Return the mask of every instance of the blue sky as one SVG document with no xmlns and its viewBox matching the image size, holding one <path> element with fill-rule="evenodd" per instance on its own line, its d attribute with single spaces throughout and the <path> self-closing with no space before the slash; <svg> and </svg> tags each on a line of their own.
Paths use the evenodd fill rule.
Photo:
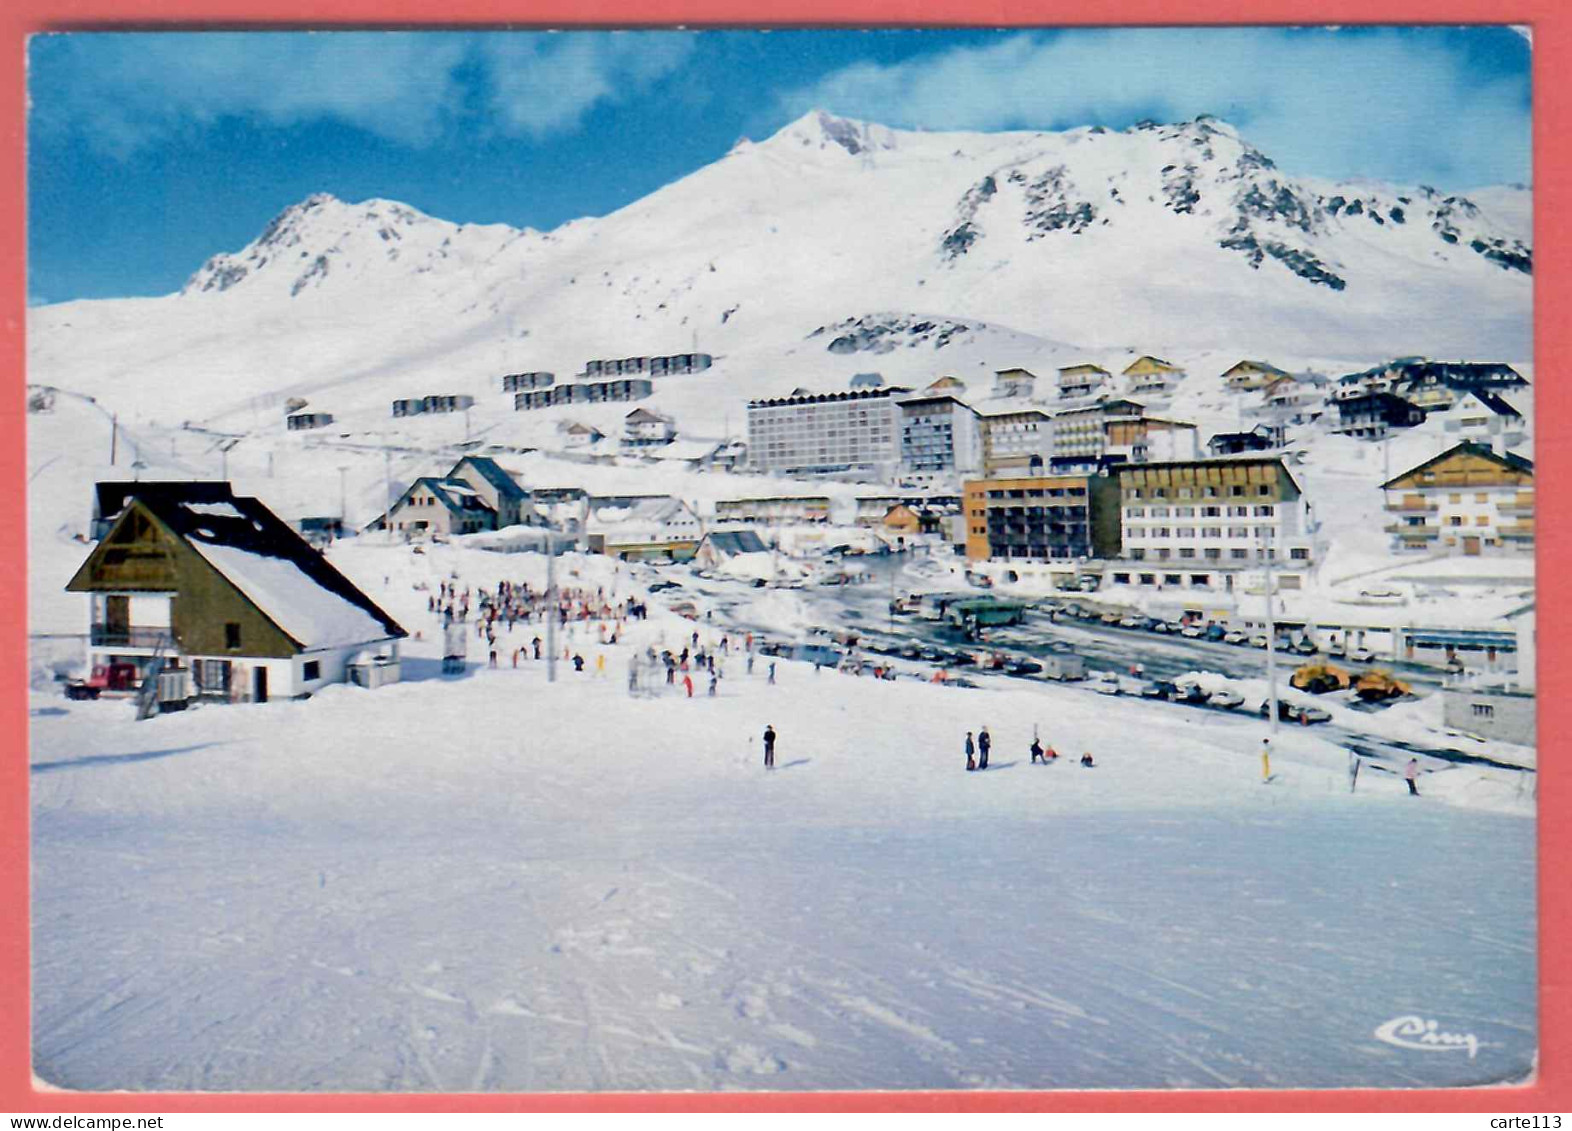
<svg viewBox="0 0 1572 1131">
<path fill-rule="evenodd" d="M 1288 172 L 1424 183 L 1450 189 L 1530 180 L 1530 49 L 1527 36 L 1509 28 L 1218 29 L 603 32 L 77 33 L 35 37 L 29 50 L 29 292 L 33 302 L 169 293 L 211 254 L 243 247 L 285 206 L 319 190 L 353 201 L 374 196 L 400 200 L 446 220 L 550 228 L 574 217 L 607 213 L 720 156 L 742 135 L 761 139 L 813 107 L 908 128 L 987 130 L 1101 125 L 1118 130 L 1141 119 L 1182 120 L 1206 112 L 1231 121 Z"/>
</svg>

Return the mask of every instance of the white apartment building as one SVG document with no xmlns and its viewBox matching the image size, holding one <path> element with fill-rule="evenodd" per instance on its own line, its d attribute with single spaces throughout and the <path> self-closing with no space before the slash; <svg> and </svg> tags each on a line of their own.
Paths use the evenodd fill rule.
<svg viewBox="0 0 1572 1131">
<path fill-rule="evenodd" d="M 1382 484 L 1391 521 L 1386 527 L 1394 552 L 1473 556 L 1533 555 L 1535 538 L 1534 463 L 1511 453 L 1497 453 L 1486 445 L 1465 441 Z"/>
<path fill-rule="evenodd" d="M 900 403 L 901 424 L 900 463 L 902 472 L 925 473 L 955 471 L 972 474 L 980 467 L 982 454 L 978 415 L 972 408 L 950 395 L 911 397 Z"/>
<path fill-rule="evenodd" d="M 892 386 L 824 394 L 803 393 L 781 398 L 752 401 L 748 404 L 748 448 L 751 467 L 766 473 L 821 475 L 857 472 L 885 478 L 893 474 L 900 460 L 901 414 L 898 396 L 911 392 L 907 387 Z"/>
<path fill-rule="evenodd" d="M 1279 589 L 1298 589 L 1315 560 L 1315 529 L 1309 505 L 1286 466 L 1278 458 L 1242 457 L 1133 465 L 1119 469 L 1121 544 L 1125 561 L 1111 576 L 1116 584 L 1233 590 L 1240 570 L 1257 570 L 1268 558 L 1273 562 Z"/>
<path fill-rule="evenodd" d="M 1116 420 L 1135 420 L 1144 416 L 1144 406 L 1136 402 L 1122 399 L 1106 401 L 1086 407 L 1058 412 L 1053 419 L 1053 456 L 1100 457 L 1108 449 L 1107 423 Z"/>
</svg>

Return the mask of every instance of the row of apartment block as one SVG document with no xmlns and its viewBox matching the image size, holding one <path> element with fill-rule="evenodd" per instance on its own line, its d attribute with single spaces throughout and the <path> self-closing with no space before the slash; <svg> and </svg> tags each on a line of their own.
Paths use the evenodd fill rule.
<svg viewBox="0 0 1572 1131">
<path fill-rule="evenodd" d="M 648 397 L 652 391 L 652 382 L 648 379 L 636 378 L 594 382 L 577 382 L 515 393 L 514 404 L 515 411 L 537 410 L 568 404 L 582 404 L 639 400 Z"/>
</svg>

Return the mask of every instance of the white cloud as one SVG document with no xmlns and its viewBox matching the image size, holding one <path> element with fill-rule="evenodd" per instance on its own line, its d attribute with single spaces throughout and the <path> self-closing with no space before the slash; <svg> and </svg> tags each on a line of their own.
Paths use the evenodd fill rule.
<svg viewBox="0 0 1572 1131">
<path fill-rule="evenodd" d="M 193 33 L 103 33 L 50 36 L 34 43 L 32 95 L 37 126 L 78 131 L 101 149 L 120 156 L 229 118 L 283 127 L 333 120 L 415 148 L 438 141 L 458 120 L 478 112 L 489 113 L 502 131 L 538 137 L 573 128 L 596 103 L 616 101 L 643 90 L 681 64 L 692 50 L 692 37 L 684 34 L 364 32 L 274 33 L 257 32 Z"/>
<path fill-rule="evenodd" d="M 598 102 L 619 102 L 645 91 L 660 79 L 679 68 L 693 53 L 694 41 L 692 34 L 667 32 L 582 32 L 488 38 L 481 49 L 490 73 L 490 107 L 502 131 L 537 137 L 574 128 Z"/>
<path fill-rule="evenodd" d="M 1454 184 L 1529 179 L 1530 138 L 1526 80 L 1482 81 L 1460 54 L 1396 32 L 1337 34 L 1325 29 L 1189 29 L 1103 29 L 1044 36 L 1012 33 L 987 46 L 958 48 L 889 65 L 853 64 L 781 97 L 780 112 L 792 117 L 814 107 L 894 125 L 977 130 L 1127 123 L 1141 116 L 1174 121 L 1209 112 L 1235 123 L 1251 140 L 1289 169 L 1338 177 L 1377 175 L 1393 179 L 1434 179 Z"/>
</svg>

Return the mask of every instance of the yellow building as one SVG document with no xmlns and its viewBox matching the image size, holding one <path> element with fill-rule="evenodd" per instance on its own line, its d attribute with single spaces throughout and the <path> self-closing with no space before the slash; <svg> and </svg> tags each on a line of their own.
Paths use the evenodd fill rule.
<svg viewBox="0 0 1572 1131">
<path fill-rule="evenodd" d="M 1089 395 L 1098 388 L 1103 386 L 1111 380 L 1112 374 L 1102 367 L 1090 364 L 1080 364 L 1062 368 L 1057 371 L 1060 397 L 1069 398 Z"/>
<path fill-rule="evenodd" d="M 1226 388 L 1233 391 L 1250 391 L 1262 389 L 1279 379 L 1288 375 L 1286 372 L 1268 363 L 1250 360 L 1241 360 L 1221 375 Z"/>
<path fill-rule="evenodd" d="M 1128 381 L 1128 392 L 1132 395 L 1141 394 L 1159 396 L 1170 392 L 1177 381 L 1184 377 L 1185 372 L 1182 368 L 1150 355 L 1146 355 L 1139 358 L 1124 369 L 1122 374 Z"/>
<path fill-rule="evenodd" d="M 1393 536 L 1394 551 L 1486 556 L 1532 554 L 1534 547 L 1533 462 L 1510 453 L 1498 454 L 1485 445 L 1465 441 L 1384 483 L 1386 510 L 1393 521 L 1384 529 Z"/>
</svg>

